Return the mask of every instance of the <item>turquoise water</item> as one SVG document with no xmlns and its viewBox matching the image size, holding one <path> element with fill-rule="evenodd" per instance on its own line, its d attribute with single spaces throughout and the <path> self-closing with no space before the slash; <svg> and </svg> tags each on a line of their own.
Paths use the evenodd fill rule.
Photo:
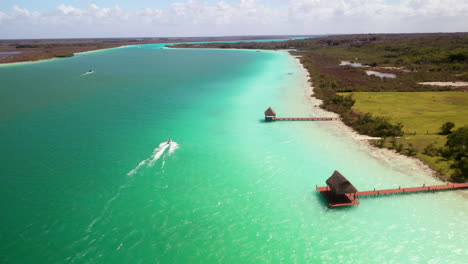
<svg viewBox="0 0 468 264">
<path fill-rule="evenodd" d="M 406 174 L 368 155 L 367 150 L 351 139 L 333 131 L 333 125 L 315 122 L 262 122 L 263 111 L 270 105 L 281 115 L 310 115 L 311 104 L 304 95 L 304 77 L 296 61 L 284 52 L 162 49 L 160 45 L 147 45 L 87 53 L 68 59 L 1 67 L 0 110 L 0 211 L 0 263 L 465 263 L 468 258 L 468 243 L 465 238 L 468 215 L 468 205 L 459 192 L 402 195 L 361 199 L 361 206 L 330 210 L 314 189 L 316 184 L 322 185 L 335 169 L 341 170 L 361 190 L 430 184 L 438 182 L 423 175 Z M 169 137 L 175 141 L 169 145 L 164 143 Z M 84 75 L 91 68 L 96 72 Z"/>
</svg>

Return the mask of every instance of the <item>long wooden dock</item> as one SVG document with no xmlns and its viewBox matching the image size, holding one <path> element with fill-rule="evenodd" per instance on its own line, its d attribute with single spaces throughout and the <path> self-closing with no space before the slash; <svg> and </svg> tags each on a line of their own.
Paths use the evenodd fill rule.
<svg viewBox="0 0 468 264">
<path fill-rule="evenodd" d="M 421 192 L 431 192 L 447 190 L 454 190 L 459 189 L 468 188 L 468 183 L 448 183 L 450 184 L 427 186 L 403 188 L 388 189 L 367 191 L 359 191 L 355 193 L 347 193 L 339 198 L 341 200 L 334 200 L 332 189 L 328 186 L 322 187 L 315 187 L 324 197 L 329 203 L 328 207 L 335 207 L 357 205 L 361 203 L 357 199 L 362 196 L 376 196 L 390 194 L 397 194 Z"/>
<path fill-rule="evenodd" d="M 328 121 L 339 120 L 339 118 L 331 117 L 286 117 L 278 118 L 276 117 L 271 120 L 273 121 Z"/>
<path fill-rule="evenodd" d="M 336 117 L 276 117 L 276 113 L 270 106 L 265 112 L 265 121 L 269 122 L 274 121 L 327 121 L 340 120 L 340 118 Z"/>
<path fill-rule="evenodd" d="M 407 188 L 389 189 L 379 190 L 367 191 L 357 192 L 356 195 L 357 197 L 362 196 L 378 195 L 389 194 L 405 193 L 424 192 L 436 191 L 447 190 L 452 190 L 457 189 L 468 188 L 468 183 L 451 183 L 442 185 L 427 186 L 423 185 L 422 187 L 413 187 Z"/>
</svg>

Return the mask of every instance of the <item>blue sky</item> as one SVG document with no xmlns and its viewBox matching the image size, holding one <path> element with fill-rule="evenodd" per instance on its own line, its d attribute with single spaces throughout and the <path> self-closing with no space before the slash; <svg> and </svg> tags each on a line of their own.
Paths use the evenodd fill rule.
<svg viewBox="0 0 468 264">
<path fill-rule="evenodd" d="M 118 5 L 125 9 L 132 10 L 137 10 L 143 8 L 167 8 L 173 3 L 180 2 L 184 1 L 164 0 L 141 0 L 133 1 L 129 0 L 125 1 L 107 0 L 92 1 L 86 0 L 32 0 L 0 0 L 0 10 L 6 10 L 10 9 L 15 5 L 31 9 L 40 11 L 44 11 L 49 10 L 55 8 L 61 4 L 64 4 L 78 6 L 84 6 L 90 3 L 94 3 L 100 6 L 104 6 L 108 7 Z M 264 1 L 273 6 L 281 5 L 285 5 L 289 1 L 279 0 L 273 0 L 271 1 Z M 223 2 L 233 4 L 239 1 L 234 0 L 227 0 Z M 220 2 L 216 0 L 206 0 L 202 2 L 215 3 Z M 394 1 L 399 1 L 397 0 L 391 0 Z"/>
<path fill-rule="evenodd" d="M 178 1 L 164 0 L 146 0 L 130 1 L 102 0 L 98 1 L 78 0 L 14 0 L 0 0 L 0 10 L 6 10 L 10 9 L 15 5 L 30 9 L 41 11 L 51 10 L 51 9 L 55 8 L 61 4 L 64 4 L 76 6 L 84 6 L 90 3 L 95 3 L 100 6 L 104 6 L 108 7 L 118 5 L 124 8 L 128 8 L 130 10 L 136 10 L 144 7 L 157 8 L 164 8 L 168 7 L 172 3 Z"/>
<path fill-rule="evenodd" d="M 246 0 L 133 0 L 129 1 L 115 0 L 90 1 L 86 0 L 0 0 L 0 38 L 56 38 L 79 37 L 130 37 L 252 35 L 367 33 L 446 32 L 468 31 L 468 0 L 462 0 Z"/>
</svg>

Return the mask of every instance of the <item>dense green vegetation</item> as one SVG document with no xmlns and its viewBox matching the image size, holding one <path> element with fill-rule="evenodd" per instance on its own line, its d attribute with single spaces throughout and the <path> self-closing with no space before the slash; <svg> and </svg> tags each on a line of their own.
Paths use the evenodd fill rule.
<svg viewBox="0 0 468 264">
<path fill-rule="evenodd" d="M 209 43 L 195 45 L 200 48 L 231 48 L 254 49 L 295 49 L 301 52 L 314 52 L 341 60 L 347 60 L 354 61 L 357 59 L 364 64 L 374 66 L 387 66 L 396 67 L 403 66 L 410 70 L 428 70 L 432 72 L 445 71 L 456 71 L 460 73 L 466 73 L 468 57 L 468 33 L 438 33 L 436 34 L 381 34 L 347 35 L 330 36 L 312 39 L 302 39 L 277 42 Z M 172 47 L 195 47 L 191 44 L 180 44 Z"/>
<path fill-rule="evenodd" d="M 463 127 L 459 128 L 447 136 L 447 141 L 445 147 L 439 150 L 439 154 L 441 154 L 444 158 L 451 159 L 454 161 L 451 167 L 454 171 L 452 178 L 455 181 L 463 182 L 468 180 L 468 125 Z"/>
<path fill-rule="evenodd" d="M 468 33 L 438 33 L 436 34 L 378 34 L 330 36 L 312 39 L 291 40 L 282 42 L 254 43 L 212 43 L 192 45 L 188 44 L 174 45 L 173 47 L 265 49 L 289 49 L 293 55 L 298 56 L 310 74 L 314 89 L 314 96 L 323 100 L 321 107 L 340 114 L 344 122 L 360 133 L 383 138 L 375 144 L 383 147 L 387 147 L 407 155 L 416 156 L 432 166 L 443 178 L 459 181 L 466 179 L 466 159 L 457 155 L 447 154 L 446 136 L 468 124 L 467 93 L 457 93 L 453 91 L 468 91 L 468 87 L 432 86 L 418 84 L 421 82 L 468 81 Z M 366 70 L 391 73 L 398 77 L 392 79 L 366 75 Z M 359 62 L 365 66 L 361 68 L 340 65 L 341 61 Z M 450 91 L 450 93 L 441 93 L 436 91 Z M 453 122 L 456 128 L 452 126 L 446 122 Z M 411 93 L 393 93 L 395 92 L 413 92 Z M 373 98 L 368 101 L 365 96 Z M 446 128 L 441 129 L 445 122 Z"/>
<path fill-rule="evenodd" d="M 27 48 L 37 48 L 41 46 L 37 45 L 27 44 L 23 44 L 21 45 L 16 45 L 17 50 L 18 49 Z"/>
<path fill-rule="evenodd" d="M 74 55 L 74 53 L 62 53 L 60 54 L 56 54 L 55 57 L 62 58 L 73 57 Z"/>
<path fill-rule="evenodd" d="M 455 127 L 455 124 L 453 122 L 447 121 L 449 122 L 444 123 L 441 128 L 439 134 L 442 135 L 447 135 L 452 133 L 451 129 Z"/>
</svg>

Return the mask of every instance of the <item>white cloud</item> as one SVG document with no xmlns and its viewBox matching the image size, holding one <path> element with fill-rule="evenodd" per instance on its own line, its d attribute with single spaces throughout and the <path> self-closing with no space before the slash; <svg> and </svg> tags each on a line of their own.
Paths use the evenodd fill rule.
<svg viewBox="0 0 468 264">
<path fill-rule="evenodd" d="M 62 12 L 65 15 L 72 15 L 79 16 L 83 14 L 83 11 L 81 9 L 73 7 L 74 6 L 62 4 L 58 7 L 58 10 Z"/>
<path fill-rule="evenodd" d="M 468 10 L 468 2 L 461 0 L 443 0 L 445 1 L 437 0 L 406 0 L 402 6 L 402 14 L 413 16 L 441 17 L 467 16 Z"/>
<path fill-rule="evenodd" d="M 5 13 L 0 11 L 0 24 L 2 20 L 6 20 L 8 17 L 9 16 Z"/>
<path fill-rule="evenodd" d="M 126 10 L 117 5 L 112 7 L 102 7 L 92 2 L 84 7 L 62 4 L 53 10 L 41 12 L 14 5 L 10 11 L 0 9 L 0 38 L 57 37 L 165 36 L 276 34 L 320 34 L 329 33 L 443 31 L 466 31 L 468 23 L 468 2 L 464 0 L 403 0 L 399 3 L 387 0 L 285 0 L 280 4 L 272 5 L 260 0 L 241 0 L 233 4 L 223 1 L 212 3 L 199 0 L 181 0 L 164 9 L 143 8 L 136 11 Z"/>
<path fill-rule="evenodd" d="M 21 8 L 20 7 L 15 5 L 14 7 L 13 5 L 13 10 L 15 15 L 19 16 L 23 16 L 27 17 L 31 15 L 31 12 L 29 10 Z"/>
</svg>

